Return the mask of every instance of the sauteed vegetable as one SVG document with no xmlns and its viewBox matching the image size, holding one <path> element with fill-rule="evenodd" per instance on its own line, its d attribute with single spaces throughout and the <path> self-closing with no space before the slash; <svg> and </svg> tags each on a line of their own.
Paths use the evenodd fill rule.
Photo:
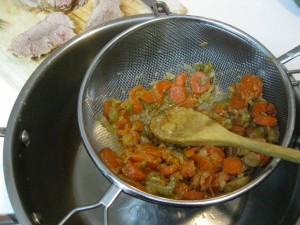
<svg viewBox="0 0 300 225">
<path fill-rule="evenodd" d="M 262 95 L 263 83 L 260 77 L 252 74 L 243 75 L 238 83 L 233 83 L 225 94 L 218 94 L 215 87 L 217 82 L 214 76 L 213 63 L 197 63 L 192 70 L 173 75 L 169 73 L 161 80 L 152 82 L 148 88 L 140 85 L 135 86 L 129 91 L 128 98 L 124 100 L 108 99 L 103 106 L 103 114 L 98 119 L 116 138 L 118 149 L 106 147 L 99 151 L 99 156 L 107 167 L 125 181 L 137 188 L 152 194 L 175 199 L 195 200 L 215 197 L 235 190 L 248 183 L 255 168 L 265 166 L 271 158 L 266 155 L 252 152 L 248 150 L 230 147 L 203 146 L 199 147 L 183 147 L 162 143 L 154 137 L 150 130 L 149 125 L 151 118 L 163 110 L 176 106 L 191 108 L 200 111 L 215 120 L 226 128 L 237 134 L 269 142 L 278 142 L 278 131 L 276 113 L 276 106 L 264 99 Z"/>
</svg>

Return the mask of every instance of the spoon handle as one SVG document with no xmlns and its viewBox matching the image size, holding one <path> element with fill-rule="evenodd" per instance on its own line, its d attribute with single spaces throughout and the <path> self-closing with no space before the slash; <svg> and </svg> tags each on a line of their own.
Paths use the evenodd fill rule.
<svg viewBox="0 0 300 225">
<path fill-rule="evenodd" d="M 280 158 L 289 161 L 297 163 L 300 163 L 300 151 L 290 148 L 268 143 L 255 140 L 247 138 L 234 134 L 231 134 L 235 137 L 231 138 L 227 138 L 226 142 L 227 142 L 228 146 L 233 146 L 251 150 L 257 152 L 265 154 L 276 158 Z"/>
</svg>

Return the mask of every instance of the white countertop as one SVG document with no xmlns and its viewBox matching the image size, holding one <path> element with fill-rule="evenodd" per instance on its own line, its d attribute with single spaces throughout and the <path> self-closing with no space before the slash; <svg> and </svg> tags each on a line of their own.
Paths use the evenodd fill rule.
<svg viewBox="0 0 300 225">
<path fill-rule="evenodd" d="M 187 14 L 205 17 L 222 21 L 238 28 L 249 34 L 268 48 L 274 55 L 278 57 L 300 44 L 300 9 L 293 0 L 179 0 L 189 9 Z M 24 71 L 14 71 L 14 69 L 5 69 L 4 61 L 0 52 L 0 104 L 1 108 L 0 117 L 0 127 L 6 127 L 7 122 L 14 103 L 23 85 L 37 66 L 36 64 Z M 2 155 L 4 138 L 0 138 L 0 214 L 11 213 L 13 212 L 9 202 L 4 182 L 3 167 L 3 159 Z M 300 69 L 300 57 L 298 57 L 285 65 L 289 70 L 296 69 Z M 294 76 L 300 81 L 300 74 Z M 1 43 L 2 38 L 0 33 L 0 46 L 5 43 Z"/>
</svg>

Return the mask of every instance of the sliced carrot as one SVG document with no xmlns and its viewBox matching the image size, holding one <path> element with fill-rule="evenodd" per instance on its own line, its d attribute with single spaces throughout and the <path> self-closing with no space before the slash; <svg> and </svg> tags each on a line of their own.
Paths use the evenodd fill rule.
<svg viewBox="0 0 300 225">
<path fill-rule="evenodd" d="M 161 80 L 157 82 L 154 86 L 153 90 L 154 98 L 157 103 L 161 103 L 163 100 L 165 92 L 172 86 L 172 83 L 170 81 L 166 80 Z"/>
<path fill-rule="evenodd" d="M 225 157 L 224 149 L 223 151 L 221 148 L 213 146 L 211 146 L 206 148 L 209 155 L 215 154 L 215 153 L 219 155 L 220 157 L 224 159 Z"/>
<path fill-rule="evenodd" d="M 173 174 L 178 171 L 179 171 L 180 167 L 178 164 L 174 163 L 172 164 L 171 164 L 167 166 L 161 168 L 159 172 L 161 172 L 159 173 L 165 176 L 168 176 Z"/>
<path fill-rule="evenodd" d="M 181 174 L 183 177 L 184 178 L 189 178 L 195 175 L 196 171 L 196 166 L 195 168 L 194 160 L 184 160 L 181 164 Z"/>
<path fill-rule="evenodd" d="M 142 91 L 146 90 L 145 87 L 144 87 L 140 85 L 133 87 L 129 92 L 129 98 L 134 99 L 132 100 L 136 100 L 139 99 Z"/>
<path fill-rule="evenodd" d="M 125 131 L 123 135 L 120 135 L 120 131 L 123 131 L 121 130 L 118 131 L 118 135 L 121 136 L 120 139 L 124 146 L 129 147 L 135 146 L 135 145 L 139 144 L 140 140 L 140 136 L 141 137 L 139 132 L 129 129 L 125 129 L 123 130 L 128 132 L 126 133 Z"/>
<path fill-rule="evenodd" d="M 182 182 L 178 182 L 176 185 L 175 190 L 174 188 L 174 192 L 181 195 L 185 192 L 190 190 L 190 187 L 186 184 Z"/>
<path fill-rule="evenodd" d="M 134 100 L 138 100 L 140 99 L 144 101 L 145 102 L 150 103 L 154 102 L 154 97 L 151 91 L 148 90 L 144 87 L 140 85 L 139 85 L 132 88 L 129 93 L 129 98 L 133 99 Z"/>
<path fill-rule="evenodd" d="M 241 135 L 243 135 L 245 133 L 246 129 L 244 127 L 236 125 L 233 125 L 230 130 L 235 133 Z"/>
<path fill-rule="evenodd" d="M 139 162 L 145 167 L 153 168 L 157 166 L 161 161 L 161 152 L 159 148 L 154 146 L 152 148 L 150 145 L 146 144 L 141 144 L 134 146 L 126 149 L 126 150 L 122 156 L 123 161 L 125 161 L 129 160 L 133 162 Z"/>
<path fill-rule="evenodd" d="M 186 87 L 183 86 L 173 85 L 172 86 L 170 89 L 170 99 L 175 105 L 185 102 L 185 99 L 186 101 L 188 95 Z"/>
<path fill-rule="evenodd" d="M 258 125 L 266 126 L 270 126 L 272 127 L 277 125 L 276 110 L 276 106 L 271 103 L 269 103 L 265 101 L 261 101 L 254 105 L 251 111 L 251 114 L 254 118 Z"/>
<path fill-rule="evenodd" d="M 140 97 L 140 99 L 147 103 L 153 103 L 155 101 L 154 96 L 152 92 L 146 89 L 147 90 L 142 91 Z"/>
<path fill-rule="evenodd" d="M 225 116 L 226 114 L 225 110 L 219 105 L 214 105 L 212 109 L 216 112 L 221 116 Z"/>
<path fill-rule="evenodd" d="M 132 129 L 139 132 L 143 130 L 145 128 L 145 124 L 140 120 L 136 120 L 134 121 L 133 121 L 132 125 Z"/>
<path fill-rule="evenodd" d="M 123 129 L 119 129 L 117 132 L 118 136 L 120 136 L 120 137 L 125 135 L 125 134 L 129 133 L 130 129 L 131 128 L 125 128 Z"/>
<path fill-rule="evenodd" d="M 127 163 L 123 164 L 122 169 L 121 169 L 124 175 L 127 177 L 136 181 L 144 181 L 146 179 L 147 175 L 147 173 L 142 169 L 138 167 L 132 163 L 128 161 Z"/>
<path fill-rule="evenodd" d="M 217 176 L 213 179 L 212 183 L 212 187 L 215 192 L 219 192 L 223 191 L 224 188 L 227 182 L 230 180 L 231 176 L 231 175 L 228 174 L 227 171 L 224 170 L 222 171 L 216 175 Z"/>
<path fill-rule="evenodd" d="M 137 100 L 132 101 L 132 106 L 131 111 L 133 114 L 137 114 L 141 112 L 143 109 L 144 108 L 142 103 L 139 99 L 135 99 Z"/>
<path fill-rule="evenodd" d="M 271 103 L 269 103 L 265 101 L 261 101 L 257 103 L 253 106 L 253 107 L 251 111 L 251 115 L 254 117 L 259 114 L 269 115 L 272 116 L 276 116 L 276 106 Z"/>
<path fill-rule="evenodd" d="M 257 76 L 251 74 L 247 74 L 243 76 L 240 81 L 240 89 L 244 90 L 248 99 L 254 100 L 258 98 L 262 93 L 263 87 L 263 83 L 261 78 Z"/>
<path fill-rule="evenodd" d="M 198 111 L 210 117 L 211 115 L 211 111 L 207 109 L 202 109 L 198 110 Z"/>
<path fill-rule="evenodd" d="M 145 186 L 142 182 L 133 180 L 122 174 L 118 174 L 119 177 L 130 185 L 132 185 L 132 186 L 137 188 L 138 189 L 142 190 L 143 191 L 147 191 L 145 190 L 146 188 Z"/>
<path fill-rule="evenodd" d="M 110 148 L 106 147 L 99 151 L 99 153 L 98 154 L 100 158 L 108 168 L 114 172 L 114 173 L 118 173 L 121 167 L 121 162 L 119 158 L 116 154 L 116 153 L 111 150 Z"/>
<path fill-rule="evenodd" d="M 193 158 L 197 167 L 200 171 L 206 172 L 206 171 L 208 172 L 213 171 L 214 167 L 214 166 L 210 159 L 209 158 L 209 157 L 197 155 L 196 154 Z"/>
<path fill-rule="evenodd" d="M 112 100 L 107 100 L 109 101 L 104 102 L 103 107 L 103 114 L 107 119 L 108 117 L 108 115 L 113 103 L 112 104 Z"/>
<path fill-rule="evenodd" d="M 264 166 L 270 161 L 271 157 L 268 155 L 261 153 L 255 153 L 258 154 L 260 157 L 260 162 L 259 166 L 263 167 Z"/>
<path fill-rule="evenodd" d="M 197 71 L 192 74 L 190 78 L 190 87 L 193 92 L 197 94 L 202 94 L 208 91 L 211 86 L 210 79 L 210 78 L 209 74 L 203 72 Z"/>
<path fill-rule="evenodd" d="M 199 191 L 192 190 L 190 191 L 183 192 L 185 193 L 182 195 L 182 199 L 185 200 L 200 200 L 204 198 L 204 193 Z"/>
<path fill-rule="evenodd" d="M 233 85 L 234 89 L 235 89 L 234 92 L 229 100 L 228 105 L 230 110 L 231 109 L 242 109 L 246 107 L 247 105 L 247 101 L 245 92 L 241 89 L 235 85 Z"/>
<path fill-rule="evenodd" d="M 259 114 L 259 116 L 258 114 L 255 118 L 255 120 L 258 125 L 264 126 L 268 126 L 272 127 L 277 125 L 277 118 L 273 116 L 267 116 Z"/>
<path fill-rule="evenodd" d="M 236 175 L 242 172 L 243 172 L 244 169 L 243 164 L 240 158 L 235 156 L 229 156 L 223 160 L 223 167 L 225 171 L 232 175 Z"/>
<path fill-rule="evenodd" d="M 145 152 L 150 155 L 156 158 L 161 158 L 162 156 L 162 152 L 161 148 L 154 146 L 150 144 L 144 143 L 142 143 L 136 147 L 137 151 L 144 152 Z"/>
<path fill-rule="evenodd" d="M 193 95 L 187 95 L 187 97 L 185 101 L 183 103 L 179 104 L 181 107 L 190 108 L 195 108 L 198 103 L 198 98 L 197 98 Z"/>
<path fill-rule="evenodd" d="M 173 80 L 173 84 L 176 85 L 180 86 L 184 86 L 187 78 L 187 72 L 183 72 L 178 74 L 177 74 Z"/>
<path fill-rule="evenodd" d="M 223 161 L 225 157 L 225 154 L 223 150 L 217 147 L 210 147 L 207 149 L 208 155 L 214 167 L 213 171 L 218 171 L 222 170 L 223 166 Z"/>
<path fill-rule="evenodd" d="M 130 124 L 130 120 L 128 115 L 127 113 L 123 111 L 123 112 L 120 113 L 116 122 L 118 129 L 123 129 L 127 126 L 125 125 L 128 125 Z"/>
<path fill-rule="evenodd" d="M 223 167 L 223 159 L 221 156 L 216 153 L 215 153 L 211 155 L 210 158 L 213 165 L 213 171 L 216 172 L 221 171 Z"/>
<path fill-rule="evenodd" d="M 184 149 L 184 153 L 186 157 L 190 158 L 194 156 L 195 155 L 197 150 L 198 150 L 198 147 L 194 147 L 190 148 Z"/>
<path fill-rule="evenodd" d="M 150 168 L 154 168 L 155 167 L 159 164 L 159 160 L 156 160 L 153 156 L 143 153 L 137 153 L 139 152 L 131 154 L 130 154 L 128 158 L 130 161 L 135 162 L 139 162 L 144 163 L 145 166 Z"/>
</svg>

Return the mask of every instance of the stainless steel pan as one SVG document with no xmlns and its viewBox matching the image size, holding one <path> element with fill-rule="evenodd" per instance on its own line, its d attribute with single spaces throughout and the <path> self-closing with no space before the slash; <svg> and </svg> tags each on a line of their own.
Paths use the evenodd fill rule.
<svg viewBox="0 0 300 225">
<path fill-rule="evenodd" d="M 190 65 L 199 62 L 212 61 L 215 66 L 218 83 L 218 89 L 225 92 L 230 84 L 237 81 L 241 74 L 252 73 L 261 76 L 264 82 L 264 96 L 278 107 L 280 138 L 280 144 L 287 146 L 291 141 L 295 124 L 295 99 L 292 84 L 285 69 L 282 64 L 299 55 L 300 45 L 288 53 L 276 59 L 272 53 L 256 40 L 247 34 L 227 24 L 205 18 L 180 15 L 169 15 L 164 16 L 159 16 L 152 20 L 135 26 L 123 32 L 102 48 L 93 61 L 86 74 L 80 91 L 78 108 L 79 114 L 79 125 L 83 140 L 88 151 L 97 166 L 104 175 L 114 183 L 108 191 L 109 199 L 113 199 L 122 191 L 137 197 L 163 204 L 175 206 L 207 206 L 230 200 L 252 189 L 265 179 L 276 167 L 279 163 L 279 159 L 274 159 L 265 167 L 256 173 L 251 182 L 240 189 L 231 193 L 215 198 L 194 201 L 174 200 L 152 195 L 141 191 L 127 184 L 106 168 L 98 156 L 98 151 L 106 146 L 113 146 L 112 139 L 105 129 L 95 118 L 101 113 L 103 102 L 110 98 L 125 99 L 129 89 L 133 87 L 137 82 L 142 85 L 147 85 L 154 80 L 161 79 L 161 75 L 170 70 L 175 74 L 182 71 L 184 63 Z M 208 42 L 208 47 L 202 48 L 198 45 L 203 42 Z M 159 2 L 157 8 L 166 7 Z M 111 203 L 100 202 L 108 207 Z M 142 78 L 138 80 L 139 74 L 143 74 Z"/>
<path fill-rule="evenodd" d="M 128 18 L 105 25 L 75 38 L 49 56 L 33 74 L 22 90 L 14 106 L 5 132 L 4 155 L 4 165 L 5 179 L 10 198 L 16 217 L 20 224 L 44 224 L 49 225 L 56 224 L 71 210 L 79 206 L 88 205 L 97 199 L 105 196 L 111 184 L 99 171 L 90 158 L 81 140 L 77 120 L 77 104 L 79 89 L 84 75 L 91 62 L 102 47 L 119 33 L 139 23 L 154 19 L 150 14 L 136 17 Z M 184 224 L 189 225 L 208 223 L 213 224 L 234 224 L 243 225 L 250 221 L 254 225 L 295 225 L 300 212 L 300 195 L 298 191 L 300 183 L 300 171 L 298 166 L 290 163 L 282 162 L 270 177 L 260 185 L 246 194 L 233 200 L 213 206 L 190 208 L 165 206 L 151 203 L 121 192 L 112 204 L 108 213 L 109 224 L 122 225 Z M 103 211 L 104 207 L 79 213 L 70 218 L 67 224 L 103 224 L 104 215 Z M 299 88 L 295 86 L 296 99 L 299 99 Z M 293 135 L 298 136 L 300 131 L 296 128 Z"/>
</svg>

